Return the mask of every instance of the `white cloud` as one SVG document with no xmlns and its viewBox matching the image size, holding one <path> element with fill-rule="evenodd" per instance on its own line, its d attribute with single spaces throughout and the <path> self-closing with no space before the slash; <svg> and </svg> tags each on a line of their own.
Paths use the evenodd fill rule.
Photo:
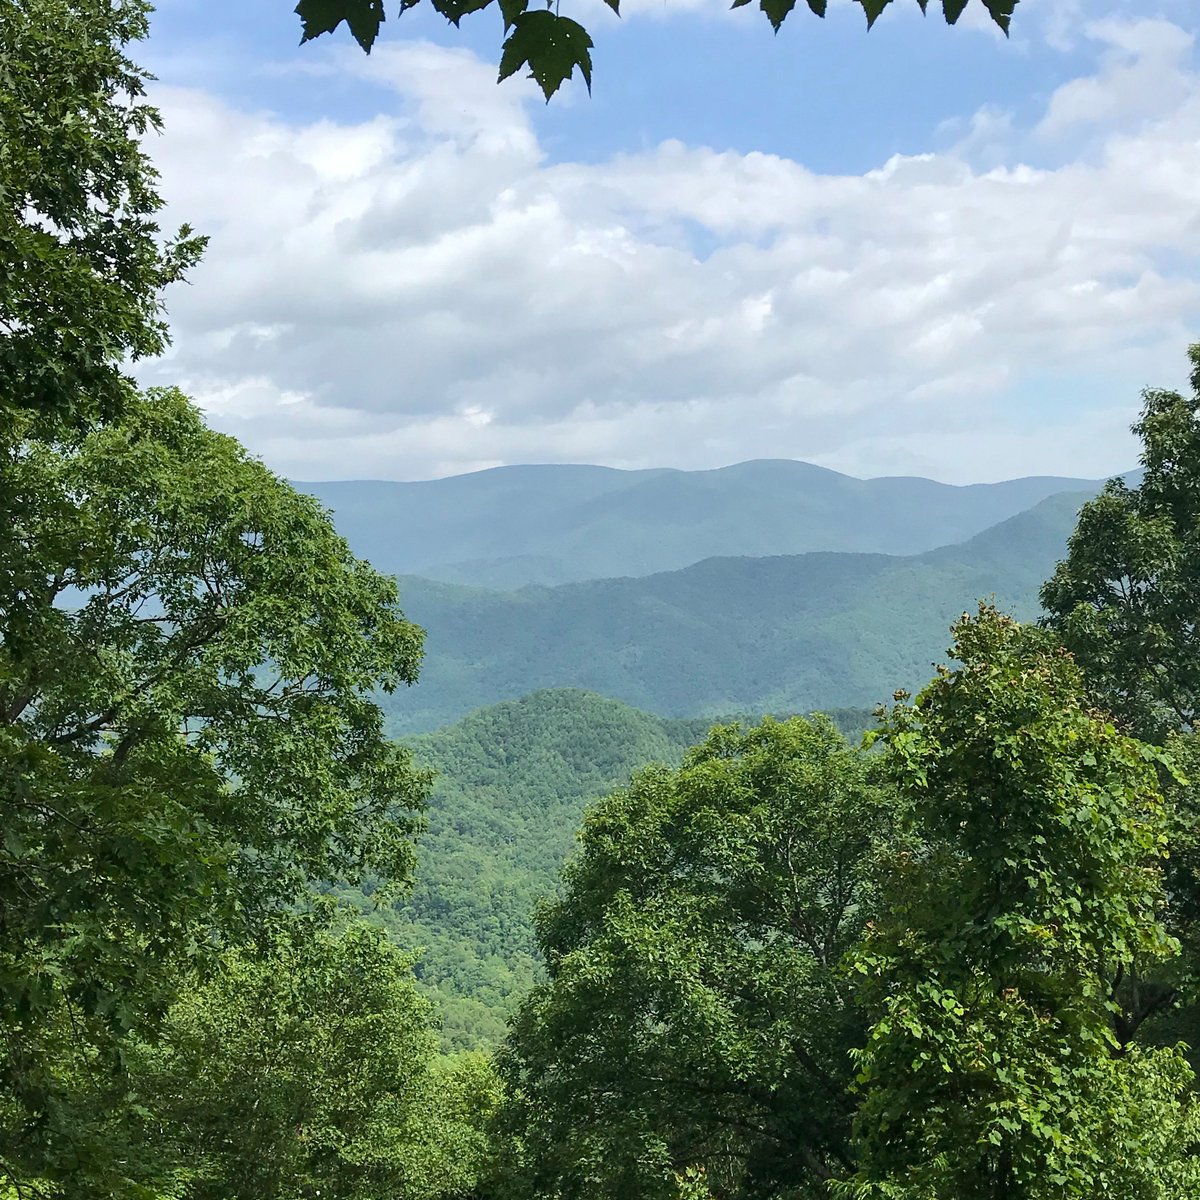
<svg viewBox="0 0 1200 1200">
<path fill-rule="evenodd" d="M 1179 26 L 1162 19 L 1123 20 L 1111 17 L 1082 24 L 1084 37 L 1105 47 L 1104 68 L 1100 74 L 1071 81 L 1057 89 L 1034 133 L 1041 138 L 1052 138 L 1083 127 L 1112 131 L 1115 127 L 1135 129 L 1142 120 L 1171 110 L 1195 93 L 1196 76 L 1189 70 L 1194 38 Z"/>
<path fill-rule="evenodd" d="M 176 345 L 145 377 L 187 387 L 221 425 L 293 477 L 421 477 L 503 462 L 556 460 L 706 466 L 759 456 L 796 456 L 871 474 L 913 469 L 956 480 L 1045 471 L 1103 474 L 1131 461 L 1132 380 L 1161 382 L 1161 363 L 1180 364 L 1200 308 L 1200 95 L 1187 34 L 1166 22 L 1106 20 L 1088 27 L 1101 56 L 1095 74 L 1060 87 L 1035 129 L 1023 134 L 1002 111 L 982 114 L 955 148 L 891 160 L 862 176 L 824 176 L 779 156 L 714 151 L 675 142 L 596 164 L 546 162 L 529 116 L 531 84 L 494 85 L 494 68 L 461 51 L 397 42 L 337 62 L 401 97 L 395 112 L 356 124 L 294 125 L 271 113 L 238 111 L 202 90 L 160 89 L 168 133 L 154 149 L 174 210 L 213 237 L 206 261 L 171 299 Z M 1076 373 L 1111 382 L 1112 392 L 1038 415 L 1028 378 Z M 1021 166 L 1023 145 L 1060 142 L 1087 126 L 1088 151 L 1054 168 Z M 1152 76 L 1165 84 L 1147 100 L 1142 89 Z"/>
</svg>

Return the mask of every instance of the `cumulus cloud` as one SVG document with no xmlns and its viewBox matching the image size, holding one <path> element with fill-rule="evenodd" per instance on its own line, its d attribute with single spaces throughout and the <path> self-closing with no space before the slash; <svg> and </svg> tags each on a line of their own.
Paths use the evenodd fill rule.
<svg viewBox="0 0 1200 1200">
<path fill-rule="evenodd" d="M 143 376 L 186 387 L 215 421 L 293 477 L 421 477 L 516 461 L 586 461 L 625 465 L 709 466 L 750 457 L 795 456 L 867 474 L 915 471 L 961 480 L 1052 470 L 1096 474 L 1128 465 L 1134 448 L 1125 431 L 1137 397 L 1109 395 L 1061 409 L 1041 378 L 1160 382 L 1163 361 L 1180 362 L 1200 307 L 1200 104 L 1190 36 L 1171 22 L 1106 19 L 1087 24 L 1097 67 L 1054 92 L 1035 126 L 1019 131 L 1005 112 L 980 113 L 961 142 L 941 152 L 894 158 L 861 175 L 821 175 L 785 158 L 672 143 L 598 163 L 549 162 L 531 121 L 532 86 L 495 87 L 494 68 L 464 51 L 392 41 L 370 56 L 328 60 L 396 93 L 398 104 L 371 121 L 297 124 L 272 113 L 240 110 L 205 90 L 159 89 L 168 133 L 154 150 L 173 209 L 213 237 L 205 264 L 170 298 L 176 345 Z M 1072 143 L 1059 166 L 1023 166 L 1022 148 Z"/>
<path fill-rule="evenodd" d="M 1034 133 L 1048 139 L 1081 128 L 1096 128 L 1110 134 L 1117 128 L 1137 129 L 1140 123 L 1186 102 L 1195 89 L 1196 77 L 1190 70 L 1194 38 L 1179 26 L 1162 19 L 1124 20 L 1112 17 L 1083 23 L 1083 35 L 1104 47 L 1104 69 L 1097 75 L 1070 81 L 1056 91 Z"/>
</svg>

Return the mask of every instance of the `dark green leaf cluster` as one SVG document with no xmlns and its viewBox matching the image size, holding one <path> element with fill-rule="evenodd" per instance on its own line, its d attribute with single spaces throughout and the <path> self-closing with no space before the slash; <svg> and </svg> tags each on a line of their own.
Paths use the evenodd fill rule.
<svg viewBox="0 0 1200 1200">
<path fill-rule="evenodd" d="M 33 414 L 17 419 L 0 449 L 6 524 L 0 535 L 0 1011 L 0 1163 L 33 1177 L 106 1171 L 105 1139 L 82 1116 L 105 1088 L 121 1090 L 121 1044 L 131 1032 L 151 1030 L 188 963 L 201 964 L 224 942 L 249 937 L 262 915 L 303 897 L 310 879 L 356 879 L 367 869 L 395 886 L 410 873 L 412 833 L 427 783 L 404 751 L 385 739 L 374 693 L 415 679 L 422 634 L 399 613 L 394 582 L 354 558 L 321 509 L 248 456 L 234 440 L 209 431 L 182 394 L 166 391 L 128 398 L 122 419 L 78 437 L 42 440 Z"/>
<path fill-rule="evenodd" d="M 1160 740 L 1170 729 L 1194 729 L 1200 709 L 1200 344 L 1190 347 L 1192 395 L 1163 390 L 1146 390 L 1142 415 L 1134 430 L 1144 442 L 1142 479 L 1136 488 L 1113 479 L 1101 496 L 1084 505 L 1066 557 L 1041 592 L 1049 624 L 1078 658 L 1098 699 L 1145 736 Z"/>
<path fill-rule="evenodd" d="M 519 1012 L 501 1062 L 514 1099 L 511 1115 L 525 1153 L 513 1195 L 569 1197 L 674 1197 L 685 1174 L 700 1171 L 716 1196 L 823 1196 L 825 1181 L 849 1168 L 852 1071 L 848 1054 L 862 1033 L 839 966 L 875 906 L 868 865 L 889 824 L 884 794 L 874 781 L 872 760 L 851 749 L 828 721 L 795 719 L 750 728 L 720 727 L 678 769 L 650 768 L 587 815 L 578 858 L 566 869 L 563 896 L 542 913 L 537 926 L 549 976 Z"/>
<path fill-rule="evenodd" d="M 526 66 L 548 101 L 577 68 L 590 92 L 593 42 L 583 25 L 571 18 L 560 14 L 557 7 L 529 11 L 528 0 L 498 0 L 507 36 L 501 51 L 499 78 L 501 82 Z M 383 0 L 300 0 L 295 9 L 302 22 L 302 43 L 335 30 L 344 21 L 357 42 L 368 54 L 377 38 L 386 15 Z M 429 0 L 435 11 L 457 26 L 464 15 L 487 8 L 493 0 Z M 993 21 L 1007 34 L 1018 0 L 979 0 Z M 777 32 L 795 6 L 796 0 L 759 0 L 759 6 Z M 865 15 L 869 29 L 892 0 L 855 0 Z M 955 24 L 966 8 L 969 0 L 942 0 L 942 12 L 948 24 Z M 825 17 L 827 0 L 807 0 L 808 9 L 818 17 Z M 399 0 L 400 13 L 415 6 L 420 0 Z M 614 13 L 620 15 L 620 0 L 604 0 Z M 752 0 L 733 0 L 733 9 L 750 4 Z M 929 0 L 916 0 L 923 14 L 928 10 Z"/>
<path fill-rule="evenodd" d="M 123 51 L 128 42 L 145 36 L 149 6 L 141 0 L 0 0 L 0 424 L 14 420 L 18 410 L 31 410 L 70 425 L 117 413 L 127 389 L 121 361 L 161 352 L 168 332 L 161 314 L 161 292 L 198 260 L 203 244 L 186 226 L 168 243 L 161 242 L 155 215 L 162 205 L 155 172 L 141 144 L 146 134 L 159 128 L 158 113 L 143 100 L 148 74 L 133 64 Z"/>
</svg>

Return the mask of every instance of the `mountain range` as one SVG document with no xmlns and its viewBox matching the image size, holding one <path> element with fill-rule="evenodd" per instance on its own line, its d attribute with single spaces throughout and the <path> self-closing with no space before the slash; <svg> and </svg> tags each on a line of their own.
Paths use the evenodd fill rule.
<svg viewBox="0 0 1200 1200">
<path fill-rule="evenodd" d="M 618 471 L 595 467 L 512 467 L 419 484 L 356 482 L 302 485 L 328 505 L 355 552 L 398 577 L 402 607 L 428 633 L 419 684 L 381 698 L 390 731 L 437 774 L 414 893 L 395 908 L 373 909 L 369 884 L 346 895 L 421 954 L 414 971 L 441 1011 L 449 1048 L 495 1045 L 514 1004 L 538 976 L 532 917 L 537 898 L 551 892 L 586 806 L 651 761 L 674 763 L 718 720 L 827 711 L 853 736 L 871 723 L 870 709 L 900 689 L 917 690 L 947 656 L 950 623 L 982 597 L 1025 619 L 1038 615 L 1038 590 L 1063 555 L 1079 506 L 1099 489 L 1094 481 L 1048 478 L 957 488 L 918 479 L 857 480 L 802 463 L 762 461 L 708 472 Z"/>
<path fill-rule="evenodd" d="M 421 482 L 351 481 L 295 484 L 332 509 L 339 529 L 357 551 L 385 572 L 501 589 L 676 571 L 710 557 L 796 555 L 819 551 L 913 555 L 967 539 L 1057 493 L 1098 490 L 1097 481 L 1046 476 L 959 487 L 910 476 L 861 480 L 807 463 L 788 460 L 756 460 L 704 472 L 663 469 L 627 471 L 598 466 L 552 465 L 509 466 Z"/>
<path fill-rule="evenodd" d="M 944 660 L 950 622 L 984 597 L 1023 619 L 1037 616 L 1037 591 L 1063 553 L 1079 507 L 1091 492 L 1057 494 L 959 544 L 911 555 L 816 552 L 800 555 L 710 558 L 678 571 L 507 591 L 472 588 L 410 576 L 400 578 L 401 602 L 407 615 L 427 629 L 426 657 L 418 685 L 382 699 L 393 734 L 433 729 L 480 707 L 542 688 L 575 687 L 598 692 L 662 717 L 702 717 L 731 712 L 802 712 L 817 708 L 869 706 L 888 699 L 897 687 L 916 689 L 931 676 L 933 662 Z"/>
</svg>

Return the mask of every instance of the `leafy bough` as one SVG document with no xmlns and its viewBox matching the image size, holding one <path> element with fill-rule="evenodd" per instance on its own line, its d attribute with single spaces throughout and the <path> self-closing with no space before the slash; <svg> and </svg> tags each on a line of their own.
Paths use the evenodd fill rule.
<svg viewBox="0 0 1200 1200">
<path fill-rule="evenodd" d="M 488 8 L 495 2 L 499 6 L 506 36 L 501 48 L 499 82 L 509 78 L 526 66 L 548 101 L 577 68 L 590 92 L 593 40 L 585 28 L 575 20 L 560 14 L 557 3 L 531 11 L 528 0 L 430 0 L 433 9 L 457 27 L 464 16 Z M 369 53 L 378 36 L 386 15 L 383 0 L 299 0 L 295 10 L 302 22 L 302 43 L 337 29 L 344 21 L 363 50 Z M 994 22 L 1007 34 L 1018 0 L 979 0 Z M 777 32 L 796 5 L 796 0 L 759 0 L 759 7 Z M 855 0 L 866 16 L 868 28 L 872 26 L 892 0 Z M 955 24 L 966 9 L 970 0 L 942 0 L 942 11 L 948 24 Z M 819 18 L 826 16 L 827 0 L 805 0 L 810 11 Z M 421 0 L 400 0 L 399 13 L 415 7 Z M 604 0 L 619 17 L 621 0 Z M 733 0 L 732 9 L 748 6 L 753 0 Z M 916 0 L 923 13 L 928 10 L 929 0 Z"/>
</svg>

